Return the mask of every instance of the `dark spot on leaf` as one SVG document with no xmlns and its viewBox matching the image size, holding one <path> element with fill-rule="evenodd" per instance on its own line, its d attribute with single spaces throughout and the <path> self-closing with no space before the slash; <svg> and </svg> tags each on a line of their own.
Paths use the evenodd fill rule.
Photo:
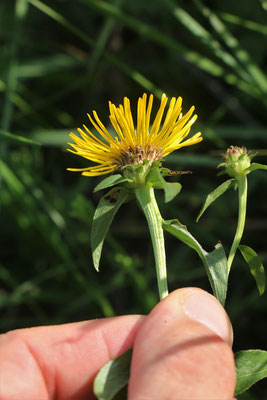
<svg viewBox="0 0 267 400">
<path fill-rule="evenodd" d="M 105 199 L 108 202 L 112 204 L 116 203 L 117 199 L 118 199 L 119 191 L 117 191 L 113 192 L 113 193 L 106 196 Z"/>
</svg>

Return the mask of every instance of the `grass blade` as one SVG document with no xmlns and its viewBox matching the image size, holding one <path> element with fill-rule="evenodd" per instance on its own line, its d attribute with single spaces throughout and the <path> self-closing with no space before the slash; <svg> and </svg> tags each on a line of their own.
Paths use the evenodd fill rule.
<svg viewBox="0 0 267 400">
<path fill-rule="evenodd" d="M 2 137 L 2 140 L 19 142 L 22 143 L 30 144 L 34 145 L 41 146 L 41 143 L 37 141 L 30 139 L 29 139 L 25 137 L 13 134 L 10 133 L 2 130 L 0 130 L 0 137 Z"/>
<path fill-rule="evenodd" d="M 60 14 L 42 2 L 38 0 L 28 0 L 31 4 L 63 26 L 68 30 L 78 37 L 85 43 L 94 49 L 96 46 L 95 40 L 91 38 Z M 109 61 L 116 66 L 137 83 L 148 91 L 154 93 L 159 99 L 163 91 L 158 88 L 148 79 L 143 75 L 126 64 L 121 61 L 120 59 L 106 51 L 102 52 L 104 58 L 105 58 Z"/>
</svg>

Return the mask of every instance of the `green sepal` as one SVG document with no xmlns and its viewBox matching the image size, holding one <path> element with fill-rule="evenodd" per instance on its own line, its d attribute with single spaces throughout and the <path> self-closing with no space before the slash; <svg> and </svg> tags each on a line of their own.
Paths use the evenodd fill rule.
<svg viewBox="0 0 267 400">
<path fill-rule="evenodd" d="M 262 164 L 258 163 L 252 163 L 245 171 L 246 173 L 254 171 L 259 169 L 266 170 L 267 170 L 267 165 Z"/>
<path fill-rule="evenodd" d="M 243 257 L 248 264 L 250 268 L 250 271 L 253 277 L 255 278 L 259 293 L 261 296 L 264 292 L 265 288 L 265 273 L 263 265 L 257 253 L 251 248 L 247 246 L 243 245 L 239 245 L 238 247 Z"/>
<path fill-rule="evenodd" d="M 123 399 L 127 397 L 117 397 L 120 391 L 128 384 L 130 373 L 130 366 L 132 354 L 132 349 L 130 349 L 125 352 L 119 356 L 105 364 L 100 370 L 97 375 L 94 381 L 93 389 L 95 395 L 98 400 L 111 400 L 115 398 L 117 399 L 121 398 Z"/>
<path fill-rule="evenodd" d="M 142 174 L 144 172 L 144 168 L 141 164 L 140 166 L 136 167 L 135 172 L 139 174 Z"/>
<path fill-rule="evenodd" d="M 234 179 L 230 179 L 224 182 L 214 190 L 210 193 L 208 195 L 206 198 L 205 202 L 196 220 L 198 222 L 200 218 L 207 208 L 218 198 L 225 192 L 235 184 L 236 180 L 233 178 Z"/>
<path fill-rule="evenodd" d="M 170 220 L 168 221 L 163 221 L 163 228 L 170 233 L 176 237 L 184 243 L 190 247 L 195 250 L 201 259 L 205 267 L 212 290 L 214 295 L 220 302 L 224 306 L 226 297 L 228 281 L 228 272 L 227 259 L 222 244 L 218 243 L 213 251 L 209 253 L 205 251 L 199 243 L 187 229 L 188 228 L 177 220 Z"/>
<path fill-rule="evenodd" d="M 260 380 L 267 377 L 267 351 L 259 350 L 246 350 L 235 353 L 235 361 L 237 378 L 236 383 L 235 395 L 239 395 L 247 390 L 254 384 Z"/>
<path fill-rule="evenodd" d="M 109 176 L 101 181 L 95 188 L 94 191 L 95 192 L 111 187 L 124 182 L 132 182 L 132 180 L 124 177 L 120 174 L 116 174 Z"/>
<path fill-rule="evenodd" d="M 161 167 L 162 164 L 161 161 L 155 161 L 152 163 L 152 167 L 154 168 L 158 168 Z"/>
<path fill-rule="evenodd" d="M 169 202 L 175 198 L 177 194 L 181 191 L 182 186 L 180 183 L 176 182 L 166 182 L 161 173 L 160 169 L 157 166 L 156 168 L 152 168 L 150 173 L 149 173 L 147 178 L 146 183 L 152 185 L 153 188 L 158 189 L 162 189 L 164 190 L 165 200 L 166 203 Z"/>
<path fill-rule="evenodd" d="M 115 215 L 123 203 L 127 200 L 129 196 L 129 192 L 121 187 L 117 187 L 110 190 L 105 196 L 101 198 L 99 203 L 94 214 L 92 226 L 91 237 L 91 242 L 93 262 L 94 266 L 97 271 L 99 270 L 99 265 L 103 244 L 104 240 L 109 229 L 113 219 Z"/>
</svg>

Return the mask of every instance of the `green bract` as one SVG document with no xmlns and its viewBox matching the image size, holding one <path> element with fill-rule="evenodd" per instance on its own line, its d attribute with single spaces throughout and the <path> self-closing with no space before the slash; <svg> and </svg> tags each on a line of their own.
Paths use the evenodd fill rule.
<svg viewBox="0 0 267 400">
<path fill-rule="evenodd" d="M 121 168 L 121 172 L 124 178 L 129 180 L 130 182 L 128 186 L 130 188 L 134 189 L 140 186 L 145 184 L 146 182 L 147 177 L 153 167 L 149 162 L 148 160 L 145 160 L 141 163 L 135 163 L 132 165 L 127 165 Z M 158 163 L 155 164 L 158 165 Z"/>
</svg>

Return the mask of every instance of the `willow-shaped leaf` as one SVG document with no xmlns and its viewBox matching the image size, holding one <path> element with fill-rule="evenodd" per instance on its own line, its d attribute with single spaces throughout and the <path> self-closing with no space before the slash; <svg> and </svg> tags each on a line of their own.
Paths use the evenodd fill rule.
<svg viewBox="0 0 267 400">
<path fill-rule="evenodd" d="M 130 372 L 130 366 L 132 354 L 132 350 L 130 349 L 118 357 L 110 361 L 102 367 L 95 378 L 93 387 L 94 393 L 98 400 L 110 400 L 114 399 L 114 396 L 120 392 L 122 388 L 126 386 L 128 383 Z"/>
<path fill-rule="evenodd" d="M 114 217 L 116 213 L 123 203 L 125 202 L 129 195 L 129 193 L 125 190 L 123 188 L 117 187 L 108 192 L 105 196 L 101 198 L 94 215 L 93 219 L 91 235 L 91 243 L 93 258 L 94 266 L 98 272 L 99 269 L 99 265 L 103 244 L 106 235 Z"/>
<path fill-rule="evenodd" d="M 250 388 L 254 384 L 258 381 L 262 379 L 267 377 L 267 351 L 259 350 L 247 350 L 235 353 L 235 359 L 237 379 L 236 384 L 235 395 L 241 394 Z"/>
<path fill-rule="evenodd" d="M 224 306 L 227 291 L 228 275 L 227 259 L 222 245 L 218 243 L 213 251 L 209 253 L 205 251 L 199 243 L 191 234 L 188 230 L 186 226 L 181 224 L 178 220 L 172 220 L 168 221 L 163 221 L 163 228 L 170 233 L 176 237 L 184 243 L 196 251 L 201 259 L 205 267 L 213 292 L 215 296 L 220 302 Z"/>
<path fill-rule="evenodd" d="M 109 176 L 101 181 L 95 188 L 94 191 L 95 192 L 111 187 L 124 182 L 132 182 L 130 179 L 126 178 L 125 178 L 120 174 L 115 174 L 110 176 Z"/>
<path fill-rule="evenodd" d="M 250 271 L 254 278 L 255 278 L 260 295 L 264 294 L 265 286 L 265 273 L 264 268 L 258 255 L 253 249 L 247 246 L 243 245 L 239 245 L 239 249 L 246 262 L 247 262 L 250 268 Z"/>
<path fill-rule="evenodd" d="M 200 218 L 205 211 L 210 205 L 211 204 L 227 190 L 234 185 L 235 181 L 235 179 L 230 179 L 224 182 L 214 190 L 210 193 L 209 193 L 201 210 L 196 220 L 198 222 Z"/>
</svg>

